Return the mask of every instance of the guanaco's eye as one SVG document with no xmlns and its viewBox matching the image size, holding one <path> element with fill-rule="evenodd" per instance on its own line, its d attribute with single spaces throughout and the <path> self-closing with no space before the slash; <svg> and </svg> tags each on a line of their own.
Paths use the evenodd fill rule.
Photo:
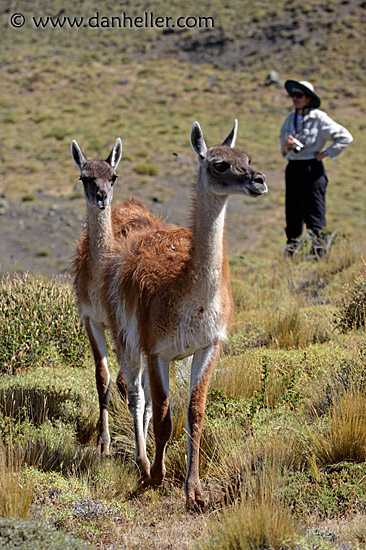
<svg viewBox="0 0 366 550">
<path fill-rule="evenodd" d="M 223 173 L 225 172 L 230 168 L 230 164 L 224 161 L 222 162 L 213 163 L 213 167 L 217 173 Z"/>
<path fill-rule="evenodd" d="M 80 176 L 80 178 L 79 178 L 85 186 L 89 181 L 89 178 L 84 176 Z"/>
<path fill-rule="evenodd" d="M 111 179 L 111 185 L 113 186 L 115 182 L 118 177 L 116 174 L 114 174 Z"/>
</svg>

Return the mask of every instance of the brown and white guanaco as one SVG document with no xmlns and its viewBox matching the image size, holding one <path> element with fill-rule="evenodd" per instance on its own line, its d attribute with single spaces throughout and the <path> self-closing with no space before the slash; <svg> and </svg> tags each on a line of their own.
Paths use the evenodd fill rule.
<svg viewBox="0 0 366 550">
<path fill-rule="evenodd" d="M 143 475 L 153 484 L 160 485 L 165 477 L 164 457 L 166 445 L 172 433 L 169 394 L 169 366 L 172 361 L 193 355 L 187 420 L 188 460 L 185 484 L 186 504 L 190 510 L 204 506 L 199 477 L 199 451 L 208 383 L 219 352 L 220 344 L 226 337 L 231 323 L 233 306 L 225 238 L 225 216 L 229 194 L 241 194 L 258 197 L 267 191 L 264 174 L 251 167 L 248 155 L 235 148 L 237 125 L 235 120 L 234 128 L 221 145 L 207 148 L 199 123 L 194 122 L 191 132 L 191 143 L 200 161 L 194 195 L 191 229 L 167 225 L 161 219 L 149 214 L 140 202 L 123 205 L 116 224 L 110 212 L 110 200 L 106 202 L 98 195 L 107 185 L 100 187 L 101 178 L 111 188 L 119 158 L 117 142 L 106 164 L 107 177 L 87 166 L 95 161 L 85 161 L 77 144 L 73 145 L 73 157 L 80 170 L 87 200 L 89 232 L 84 237 L 76 261 L 76 285 L 80 310 L 93 348 L 97 371 L 97 383 L 101 407 L 101 429 L 98 441 L 102 448 L 107 449 L 109 441 L 106 406 L 109 378 L 107 374 L 104 327 L 108 326 L 112 332 L 121 371 L 120 380 L 125 380 L 130 410 L 134 418 L 137 462 Z M 150 394 L 141 374 L 144 356 L 147 361 L 153 412 L 153 424 L 156 446 L 154 462 L 151 467 L 146 454 L 146 436 L 150 413 Z M 87 242 L 91 251 L 88 270 L 82 266 Z M 140 221 L 132 224 L 134 208 L 139 211 Z M 99 188 L 91 194 L 88 190 L 91 180 L 93 189 Z"/>
<path fill-rule="evenodd" d="M 97 440 L 97 450 L 105 455 L 109 453 L 110 438 L 108 424 L 108 404 L 110 388 L 110 378 L 107 362 L 107 351 L 105 331 L 108 326 L 108 315 L 104 304 L 105 300 L 104 294 L 105 274 L 104 264 L 105 256 L 119 243 L 124 240 L 129 232 L 148 225 L 152 225 L 155 218 L 137 198 L 123 201 L 120 207 L 112 206 L 113 186 L 117 177 L 116 170 L 122 156 L 122 141 L 118 138 L 107 160 L 88 160 L 83 154 L 76 141 L 72 141 L 71 150 L 72 156 L 80 172 L 80 178 L 83 184 L 87 207 L 87 223 L 76 246 L 76 251 L 73 263 L 74 283 L 80 316 L 85 326 L 95 360 L 95 372 L 100 411 L 99 432 Z M 125 379 L 121 368 L 117 380 L 117 385 L 122 395 L 126 395 Z M 146 429 L 151 416 L 151 401 L 148 397 L 145 413 L 145 423 Z M 148 380 L 145 384 L 148 393 Z"/>
</svg>

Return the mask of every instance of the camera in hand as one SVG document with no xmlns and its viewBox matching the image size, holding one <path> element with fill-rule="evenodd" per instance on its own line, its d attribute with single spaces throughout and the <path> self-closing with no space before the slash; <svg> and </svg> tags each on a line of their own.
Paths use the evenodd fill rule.
<svg viewBox="0 0 366 550">
<path fill-rule="evenodd" d="M 304 147 L 304 143 L 303 145 L 297 138 L 293 138 L 292 147 L 293 151 L 296 153 L 300 152 Z"/>
</svg>

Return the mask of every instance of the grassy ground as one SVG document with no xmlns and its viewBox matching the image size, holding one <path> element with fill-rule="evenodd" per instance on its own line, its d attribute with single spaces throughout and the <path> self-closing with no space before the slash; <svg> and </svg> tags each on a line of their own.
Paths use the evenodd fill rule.
<svg viewBox="0 0 366 550">
<path fill-rule="evenodd" d="M 311 263 L 304 258 L 295 263 L 234 257 L 231 262 L 236 313 L 232 332 L 224 347 L 210 386 L 202 443 L 201 472 L 207 504 L 206 512 L 197 516 L 185 513 L 183 487 L 186 457 L 185 412 L 189 380 L 189 366 L 185 361 L 174 364 L 171 386 L 174 432 L 167 452 L 167 480 L 163 489 L 141 491 L 133 464 L 133 428 L 128 410 L 114 389 L 111 406 L 112 457 L 102 460 L 93 452 L 98 414 L 91 358 L 75 314 L 69 283 L 28 278 L 2 279 L 1 308 L 5 315 L 1 336 L 5 351 L 0 388 L 0 425 L 2 436 L 0 468 L 0 516 L 42 520 L 90 542 L 97 548 L 273 548 L 344 548 L 361 549 L 365 535 L 366 420 L 365 305 L 366 288 L 365 269 L 360 253 L 350 241 L 338 239 L 327 262 Z M 53 301 L 53 317 L 60 320 L 48 327 L 49 299 Z M 18 316 L 17 331 L 11 329 L 11 320 Z M 149 437 L 148 453 L 153 454 L 153 437 Z M 116 364 L 111 354 L 112 371 L 116 374 Z"/>
<path fill-rule="evenodd" d="M 186 197 L 196 170 L 195 158 L 189 144 L 190 127 L 195 119 L 199 120 L 210 144 L 218 143 L 229 131 L 236 116 L 239 120 L 238 146 L 246 150 L 257 167 L 267 175 L 270 193 L 255 204 L 232 199 L 228 218 L 230 254 L 252 250 L 264 257 L 279 250 L 283 243 L 283 174 L 285 162 L 279 155 L 278 133 L 283 120 L 292 107 L 282 88 L 265 85 L 269 69 L 278 69 L 281 78 L 305 78 L 314 82 L 327 113 L 352 131 L 355 141 L 340 158 L 327 164 L 330 180 L 328 199 L 328 226 L 342 230 L 357 239 L 364 229 L 366 194 L 364 182 L 365 109 L 363 58 L 361 54 L 363 25 L 365 10 L 359 2 L 312 2 L 305 7 L 296 0 L 289 4 L 281 1 L 268 3 L 242 2 L 228 6 L 212 1 L 212 8 L 219 24 L 206 35 L 204 30 L 194 29 L 170 34 L 158 29 L 105 29 L 36 29 L 30 22 L 31 15 L 58 14 L 57 3 L 16 2 L 16 9 L 27 17 L 27 25 L 16 30 L 8 24 L 10 10 L 2 10 L 4 23 L 1 58 L 2 86 L 0 93 L 1 156 L 0 161 L 0 225 L 7 239 L 0 246 L 1 272 L 30 270 L 48 275 L 67 271 L 72 242 L 78 233 L 85 208 L 81 185 L 69 152 L 70 141 L 75 138 L 89 157 L 106 156 L 118 134 L 123 139 L 124 151 L 115 200 L 137 193 L 154 209 L 180 224 L 187 224 Z M 65 3 L 63 15 L 88 15 L 97 9 L 93 1 L 84 2 L 77 13 L 70 2 Z M 103 2 L 97 10 L 114 15 L 114 3 Z M 193 4 L 183 9 L 185 15 L 198 13 Z M 182 9 L 173 3 L 172 15 Z M 134 9 L 137 14 L 144 6 L 137 3 Z M 179 58 L 183 52 L 196 55 Z M 213 46 L 223 42 L 221 51 Z M 153 9 L 164 11 L 159 3 Z M 239 47 L 239 60 L 233 57 Z"/>
<path fill-rule="evenodd" d="M 365 10 L 361 0 L 247 2 L 171 3 L 168 11 L 162 2 L 126 4 L 125 12 L 137 15 L 146 10 L 169 16 L 214 15 L 216 28 L 203 30 L 38 29 L 31 24 L 31 15 L 117 15 L 114 2 L 86 0 L 79 6 L 66 0 L 61 9 L 59 2 L 16 2 L 0 7 L 2 19 L 0 149 L 0 270 L 20 272 L 0 280 L 0 518 L 25 518 L 26 524 L 0 523 L 0 533 L 41 533 L 38 520 L 51 527 L 44 540 L 66 533 L 71 538 L 56 542 L 64 547 L 81 547 L 81 539 L 100 549 L 132 548 L 161 549 L 205 548 L 359 550 L 366 545 L 365 492 L 366 425 L 365 250 L 364 244 L 366 189 L 364 173 L 365 129 L 365 71 L 363 49 Z M 70 281 L 21 274 L 28 270 L 49 275 L 67 271 L 74 237 L 78 234 L 86 206 L 68 148 L 74 137 L 89 156 L 107 155 L 118 134 L 123 138 L 124 150 L 115 201 L 134 193 L 173 221 L 185 224 L 188 210 L 186 198 L 197 166 L 188 142 L 191 124 L 199 119 L 209 144 L 220 142 L 229 131 L 235 116 L 239 119 L 238 146 L 251 154 L 253 164 L 268 175 L 269 192 L 262 202 L 231 201 L 229 210 L 228 233 L 235 312 L 233 328 L 223 349 L 210 385 L 202 444 L 201 475 L 208 507 L 202 515 L 185 513 L 183 487 L 186 460 L 185 411 L 189 379 L 187 363 L 174 364 L 171 391 L 175 430 L 167 452 L 167 480 L 162 490 L 141 490 L 133 462 L 133 431 L 129 412 L 114 390 L 111 405 L 112 456 L 102 461 L 94 452 L 98 411 L 91 356 L 76 314 Z M 282 87 L 266 86 L 267 73 L 276 68 L 282 77 L 312 80 L 323 101 L 324 110 L 351 131 L 356 141 L 334 162 L 329 162 L 328 226 L 341 231 L 328 260 L 313 264 L 304 254 L 292 263 L 283 260 L 283 161 L 279 156 L 278 135 L 280 125 L 291 107 Z M 10 28 L 9 16 L 17 11 L 27 18 L 23 29 Z M 112 374 L 118 369 L 111 353 Z M 148 453 L 152 457 L 153 441 L 150 436 Z"/>
</svg>

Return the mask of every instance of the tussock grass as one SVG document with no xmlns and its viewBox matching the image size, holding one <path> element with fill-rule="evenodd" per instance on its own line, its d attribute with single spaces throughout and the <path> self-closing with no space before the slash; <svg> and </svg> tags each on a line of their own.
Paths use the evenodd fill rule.
<svg viewBox="0 0 366 550">
<path fill-rule="evenodd" d="M 299 471 L 305 468 L 308 458 L 301 431 L 292 427 L 288 427 L 281 430 L 272 429 L 252 436 L 245 435 L 238 425 L 224 428 L 216 432 L 215 447 L 216 451 L 208 472 L 208 486 L 211 504 L 216 506 L 219 502 L 229 504 L 256 496 L 266 498 L 274 493 L 280 493 L 285 481 L 286 473 L 290 471 Z"/>
<path fill-rule="evenodd" d="M 304 308 L 300 309 L 299 305 L 295 301 L 289 308 L 279 309 L 273 312 L 266 322 L 266 332 L 269 344 L 275 347 L 284 349 L 299 348 L 303 348 L 319 342 L 324 343 L 330 339 L 330 333 L 332 328 L 329 313 L 322 318 L 319 314 L 310 311 Z"/>
<path fill-rule="evenodd" d="M 115 500 L 122 501 L 128 499 L 137 492 L 139 485 L 139 474 L 137 470 L 131 462 L 122 459 L 118 456 L 114 457 L 101 462 L 97 471 L 88 470 L 82 478 L 90 490 L 92 498 L 105 501 L 110 501 Z"/>
<path fill-rule="evenodd" d="M 294 549 L 302 529 L 292 515 L 290 510 L 281 502 L 277 502 L 268 497 L 254 498 L 245 500 L 223 512 L 221 517 L 213 524 L 211 539 L 207 542 L 201 544 L 200 548 L 205 549 L 234 550 L 286 550 Z"/>
<path fill-rule="evenodd" d="M 260 364 L 256 355 L 248 353 L 238 356 L 234 356 L 222 357 L 219 361 L 214 372 L 213 377 L 210 383 L 210 388 L 220 389 L 226 395 L 233 398 L 241 398 L 248 399 L 253 396 L 260 383 Z"/>
<path fill-rule="evenodd" d="M 279 352 L 277 356 L 266 351 L 249 351 L 244 355 L 237 357 L 224 358 L 214 374 L 211 384 L 212 391 L 209 395 L 209 400 L 212 396 L 212 392 L 218 392 L 218 399 L 225 403 L 224 395 L 231 400 L 240 400 L 242 412 L 246 410 L 249 417 L 253 415 L 259 409 L 274 409 L 280 405 L 287 404 L 290 409 L 297 409 L 299 405 L 305 398 L 304 388 L 302 388 L 301 379 L 305 374 L 300 357 L 296 360 L 290 360 Z M 243 400 L 247 401 L 243 405 Z"/>
<path fill-rule="evenodd" d="M 94 395 L 91 389 L 91 383 L 77 377 L 75 372 L 69 371 L 68 376 L 61 376 L 58 371 L 48 367 L 42 367 L 31 372 L 3 379 L 0 386 L 0 413 L 10 422 L 19 424 L 23 423 L 31 423 L 34 427 L 39 427 L 48 422 L 69 424 L 69 433 L 73 433 L 80 443 L 88 443 L 96 433 L 98 421 L 98 415 L 97 406 L 93 402 Z M 88 399 L 83 398 L 83 391 L 88 390 Z"/>
<path fill-rule="evenodd" d="M 366 460 L 366 396 L 365 391 L 358 388 L 353 385 L 343 393 L 333 396 L 333 402 L 326 417 L 326 421 L 323 427 L 317 427 L 309 431 L 309 445 L 317 461 L 321 465 L 331 465 L 343 461 L 347 461 L 362 462 Z"/>
<path fill-rule="evenodd" d="M 0 440 L 0 517 L 5 518 L 29 518 L 34 489 L 32 485 L 31 480 L 21 473 L 21 458 L 18 453 L 14 452 Z"/>
<path fill-rule="evenodd" d="M 88 472 L 95 474 L 98 470 L 100 462 L 100 458 L 92 449 L 84 448 L 75 445 L 72 437 L 68 434 L 59 435 L 58 441 L 51 441 L 42 434 L 37 434 L 36 436 L 30 437 L 25 437 L 23 442 L 19 446 L 19 450 L 23 455 L 24 463 L 38 468 L 46 472 L 53 471 L 60 472 L 67 476 L 68 475 L 79 476 Z"/>
<path fill-rule="evenodd" d="M 217 455 L 217 463 L 212 465 L 210 480 L 215 479 L 213 492 L 210 497 L 230 505 L 211 525 L 211 537 L 209 541 L 202 544 L 200 548 L 245 549 L 279 549 L 294 548 L 301 531 L 301 527 L 282 498 L 281 493 L 284 472 L 289 468 L 294 467 L 294 458 L 296 454 L 296 445 L 300 448 L 299 441 L 295 442 L 295 438 L 285 438 L 276 434 L 260 442 L 250 436 L 246 441 L 238 431 L 233 433 L 228 431 L 218 444 Z"/>
<path fill-rule="evenodd" d="M 25 487 L 19 483 L 20 474 L 16 473 L 25 466 L 31 467 L 43 472 L 57 472 L 67 478 L 71 477 L 80 479 L 88 486 L 95 498 L 104 499 L 123 499 L 129 497 L 136 491 L 138 484 L 138 476 L 132 464 L 123 460 L 119 456 L 105 459 L 89 448 L 83 448 L 75 444 L 70 435 L 59 432 L 57 439 L 51 439 L 49 435 L 30 431 L 20 439 L 8 443 L 2 450 L 3 455 L 1 468 L 6 472 L 2 477 L 2 482 L 5 489 L 6 482 L 10 487 L 14 487 L 14 494 L 12 498 L 16 503 L 18 484 L 20 496 L 24 490 L 24 500 L 26 505 L 28 501 L 30 507 L 30 499 L 26 499 L 27 495 L 34 494 L 30 479 L 23 475 Z M 28 517 L 24 514 L 18 517 Z"/>
<path fill-rule="evenodd" d="M 156 176 L 158 173 L 158 169 L 156 165 L 150 162 L 139 162 L 134 166 L 133 170 L 139 175 L 143 175 Z"/>
<path fill-rule="evenodd" d="M 363 271 L 357 275 L 351 286 L 347 285 L 344 295 L 340 301 L 339 310 L 335 317 L 335 324 L 342 332 L 346 332 L 352 329 L 358 329 L 365 326 L 366 322 L 366 268 L 364 267 Z"/>
<path fill-rule="evenodd" d="M 332 275 L 322 276 L 319 272 L 319 266 L 306 262 L 295 264 L 281 261 L 273 262 L 269 265 L 253 266 L 238 258 L 231 263 L 234 278 L 233 296 L 236 307 L 232 334 L 224 348 L 225 354 L 240 354 L 246 349 L 253 347 L 269 346 L 281 349 L 303 348 L 318 342 L 322 343 L 330 340 L 334 329 L 332 319 L 335 307 L 330 300 L 328 285 Z"/>
<path fill-rule="evenodd" d="M 355 244 L 348 238 L 343 237 L 338 239 L 332 247 L 330 254 L 326 261 L 319 263 L 317 270 L 321 278 L 328 280 L 339 273 L 347 270 L 359 262 L 359 253 Z"/>
</svg>

